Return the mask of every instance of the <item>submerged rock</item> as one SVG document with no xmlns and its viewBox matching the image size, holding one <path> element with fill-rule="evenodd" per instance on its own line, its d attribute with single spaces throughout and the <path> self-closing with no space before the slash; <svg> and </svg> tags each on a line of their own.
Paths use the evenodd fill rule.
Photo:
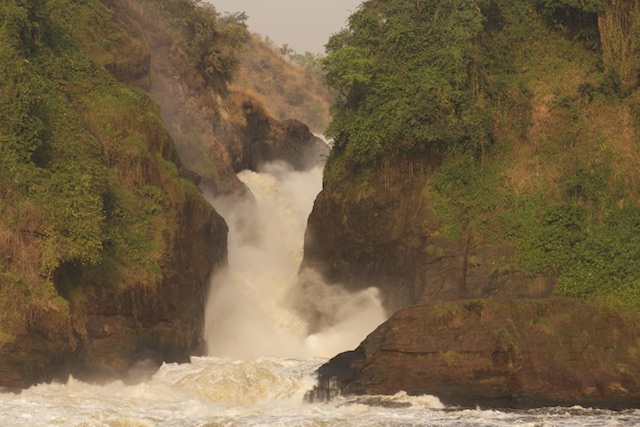
<svg viewBox="0 0 640 427">
<path fill-rule="evenodd" d="M 514 408 L 573 405 L 619 409 L 640 407 L 640 329 L 628 326 L 639 323 L 640 316 L 637 312 L 606 301 L 583 301 L 560 298 L 498 301 L 469 300 L 414 306 L 399 311 L 369 336 L 356 350 L 338 355 L 318 370 L 319 384 L 307 397 L 311 400 L 335 396 L 338 390 L 344 395 L 379 394 L 390 395 L 404 390 L 411 395 L 435 394 L 444 404 L 467 407 Z"/>
</svg>

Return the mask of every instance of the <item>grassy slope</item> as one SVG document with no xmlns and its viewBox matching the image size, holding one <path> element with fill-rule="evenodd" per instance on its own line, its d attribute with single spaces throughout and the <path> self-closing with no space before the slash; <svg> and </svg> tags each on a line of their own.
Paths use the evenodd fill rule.
<svg viewBox="0 0 640 427">
<path fill-rule="evenodd" d="M 286 59 L 279 50 L 269 43 L 263 40 L 259 35 L 253 34 L 247 51 L 242 54 L 240 66 L 233 83 L 233 90 L 248 93 L 261 101 L 276 118 L 283 119 L 296 119 L 308 125 L 313 132 L 318 133 L 324 132 L 330 119 L 329 108 L 333 98 L 331 93 L 324 83 L 321 73 L 317 66 L 313 64 L 304 67 Z"/>
<path fill-rule="evenodd" d="M 493 233 L 499 230 L 507 231 L 501 237 L 514 241 L 518 250 L 518 261 L 530 274 L 559 275 L 558 295 L 585 296 L 596 294 L 615 294 L 638 305 L 640 270 L 636 268 L 639 242 L 636 237 L 640 219 L 638 202 L 640 153 L 637 146 L 634 94 L 623 96 L 609 74 L 602 69 L 600 52 L 591 42 L 584 42 L 578 35 L 579 30 L 567 23 L 556 22 L 555 28 L 539 18 L 526 23 L 530 32 L 520 45 L 522 55 L 515 63 L 515 71 L 501 77 L 512 83 L 507 92 L 507 107 L 493 111 L 496 142 L 485 165 L 471 169 L 471 183 L 460 195 L 464 203 L 475 207 L 466 215 L 470 226 Z M 457 165 L 455 160 L 443 169 Z"/>
</svg>

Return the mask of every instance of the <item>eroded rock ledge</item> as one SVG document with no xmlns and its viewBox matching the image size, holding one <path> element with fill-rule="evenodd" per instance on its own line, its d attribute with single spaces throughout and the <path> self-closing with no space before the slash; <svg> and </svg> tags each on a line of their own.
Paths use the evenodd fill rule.
<svg viewBox="0 0 640 427">
<path fill-rule="evenodd" d="M 497 301 L 469 300 L 415 306 L 401 310 L 376 330 L 354 351 L 340 354 L 319 369 L 319 385 L 307 396 L 312 400 L 331 398 L 339 392 L 346 395 L 371 394 L 394 394 L 402 390 L 413 395 L 429 394 L 437 396 L 444 404 L 464 407 L 523 408 L 572 405 L 618 409 L 640 407 L 640 330 L 629 326 L 640 321 L 638 313 L 606 301 L 584 301 L 561 298 Z"/>
</svg>

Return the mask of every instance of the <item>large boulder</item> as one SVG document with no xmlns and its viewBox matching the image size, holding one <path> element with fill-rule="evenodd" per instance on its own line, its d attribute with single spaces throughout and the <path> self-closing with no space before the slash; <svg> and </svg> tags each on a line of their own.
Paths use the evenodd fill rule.
<svg viewBox="0 0 640 427">
<path fill-rule="evenodd" d="M 584 301 L 560 298 L 496 301 L 470 300 L 416 306 L 399 311 L 375 331 L 354 351 L 340 354 L 319 369 L 319 385 L 308 395 L 311 400 L 327 398 L 340 394 L 394 394 L 402 390 L 413 395 L 436 395 L 444 404 L 468 407 L 523 408 L 563 405 L 578 405 L 618 409 L 640 407 L 640 329 L 634 327 L 640 319 L 638 311 L 607 301 Z"/>
<path fill-rule="evenodd" d="M 270 116 L 262 106 L 250 97 L 241 96 L 237 101 L 240 105 L 244 119 L 244 123 L 242 127 L 242 137 L 233 143 L 227 145 L 230 155 L 233 169 L 237 172 L 248 169 L 256 171 L 264 163 L 276 161 L 284 161 L 288 163 L 296 170 L 308 170 L 323 162 L 329 151 L 328 145 L 320 138 L 316 136 L 309 130 L 308 126 L 296 120 L 277 120 Z"/>
</svg>

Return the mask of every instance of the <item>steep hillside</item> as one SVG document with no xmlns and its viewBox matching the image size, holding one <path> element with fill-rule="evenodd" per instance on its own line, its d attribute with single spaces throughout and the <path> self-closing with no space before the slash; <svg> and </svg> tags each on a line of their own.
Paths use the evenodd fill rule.
<svg viewBox="0 0 640 427">
<path fill-rule="evenodd" d="M 275 117 L 281 119 L 296 119 L 306 124 L 316 133 L 323 133 L 330 120 L 329 108 L 334 99 L 334 95 L 325 82 L 319 59 L 310 54 L 297 54 L 287 50 L 286 46 L 278 49 L 268 40 L 264 40 L 259 34 L 252 34 L 247 50 L 239 56 L 240 65 L 233 82 L 235 90 L 245 91 L 262 99 L 264 104 Z"/>
<path fill-rule="evenodd" d="M 2 59 L 0 101 L 1 174 L 0 259 L 0 359 L 1 385 L 13 388 L 74 373 L 79 377 L 124 375 L 135 362 L 148 359 L 155 363 L 184 360 L 202 347 L 203 298 L 212 266 L 226 259 L 226 224 L 207 204 L 193 183 L 185 179 L 172 139 L 163 126 L 158 108 L 149 95 L 140 90 L 120 84 L 107 70 L 133 81 L 147 81 L 149 48 L 126 34 L 106 6 L 95 0 L 79 4 L 62 0 L 44 0 L 35 2 L 8 1 L 0 5 L 0 47 Z"/>
<path fill-rule="evenodd" d="M 542 294 L 550 292 L 574 296 L 612 293 L 637 304 L 639 278 L 637 228 L 639 224 L 640 154 L 637 148 L 638 100 L 637 81 L 620 75 L 616 64 L 605 61 L 599 29 L 611 14 L 609 5 L 574 7 L 568 3 L 489 1 L 479 4 L 446 0 L 402 9 L 403 0 L 384 4 L 370 0 L 351 18 L 349 28 L 332 39 L 326 65 L 330 81 L 344 93 L 328 132 L 337 142 L 325 170 L 325 185 L 310 220 L 305 260 L 335 280 L 358 286 L 381 285 L 388 299 L 400 299 L 392 307 L 427 300 L 442 292 L 449 296 L 487 296 L 504 288 L 508 294 Z M 633 40 L 637 30 L 631 27 L 618 36 Z M 393 64 L 402 59 L 406 66 L 399 68 Z M 431 21 L 433 15 L 444 21 Z"/>
<path fill-rule="evenodd" d="M 214 192 L 245 194 L 235 171 L 274 159 L 283 159 L 302 169 L 318 160 L 300 157 L 301 147 L 327 148 L 300 122 L 274 120 L 249 95 L 232 93 L 227 88 L 238 65 L 237 54 L 249 36 L 244 26 L 220 24 L 213 6 L 190 0 L 92 0 L 81 2 L 66 0 L 10 1 L 0 4 L 0 189 L 0 388 L 17 389 L 41 381 L 65 378 L 71 373 L 77 378 L 101 380 L 128 376 L 131 368 L 143 361 L 152 368 L 165 361 L 189 361 L 189 356 L 203 351 L 204 306 L 211 272 L 226 261 L 226 223 L 201 196 L 198 184 Z"/>
<path fill-rule="evenodd" d="M 342 283 L 352 289 L 379 286 L 389 312 L 418 303 L 425 323 L 443 300 L 538 298 L 553 295 L 586 298 L 597 296 L 616 299 L 635 308 L 640 305 L 640 204 L 640 181 L 638 60 L 639 2 L 587 1 L 444 0 L 423 2 L 369 0 L 349 19 L 349 27 L 331 39 L 325 65 L 329 82 L 340 94 L 328 132 L 336 143 L 325 170 L 324 189 L 316 201 L 306 234 L 304 266 L 318 269 L 329 281 Z M 415 336 L 401 324 L 394 325 L 407 343 L 438 339 L 427 332 Z M 377 372 L 374 379 L 358 369 L 354 381 L 396 380 L 395 372 Z M 591 355 L 614 369 L 616 362 L 601 349 Z M 604 330 L 587 325 L 584 329 L 597 340 Z M 459 338 L 471 333 L 471 324 L 457 328 Z M 446 352 L 456 338 L 453 334 L 440 351 Z M 487 367 L 486 375 L 501 368 L 496 363 Z M 635 327 L 631 317 L 621 323 Z M 417 369 L 402 376 L 420 375 Z"/>
<path fill-rule="evenodd" d="M 261 98 L 250 92 L 236 89 L 231 83 L 244 68 L 242 56 L 249 48 L 252 39 L 243 21 L 220 17 L 212 4 L 195 1 L 167 0 L 142 0 L 135 2 L 120 0 L 111 0 L 111 7 L 128 34 L 148 45 L 150 50 L 149 66 L 152 76 L 148 89 L 160 106 L 162 119 L 173 137 L 181 159 L 187 168 L 198 175 L 202 186 L 216 193 L 243 194 L 244 187 L 234 174 L 246 168 L 256 170 L 262 162 L 279 159 L 291 162 L 297 168 L 307 167 L 309 162 L 315 162 L 318 158 L 302 159 L 299 152 L 309 147 L 318 157 L 326 152 L 325 144 L 313 135 L 305 124 L 291 118 L 280 120 L 273 117 Z M 264 75 L 255 74 L 251 77 L 258 81 L 267 79 Z M 286 97 L 287 89 L 281 88 L 281 93 Z"/>
</svg>

